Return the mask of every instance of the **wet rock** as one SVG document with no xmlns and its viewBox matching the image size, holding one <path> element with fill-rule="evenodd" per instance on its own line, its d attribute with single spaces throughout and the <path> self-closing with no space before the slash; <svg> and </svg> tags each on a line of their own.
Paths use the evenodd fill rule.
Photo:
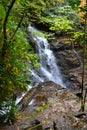
<svg viewBox="0 0 87 130">
<path fill-rule="evenodd" d="M 58 65 L 62 74 L 64 83 L 66 84 L 67 88 L 69 88 L 73 90 L 76 89 L 80 89 L 81 84 L 82 83 L 78 81 L 82 81 L 77 79 L 79 78 L 76 78 L 80 75 L 76 76 L 74 75 L 79 73 L 78 72 L 82 71 L 81 70 L 80 65 L 78 59 L 73 52 L 70 46 L 71 45 L 67 45 L 60 43 L 62 44 L 61 46 L 64 45 L 64 49 L 63 47 L 61 51 L 60 45 L 61 44 L 57 44 L 56 47 L 54 47 L 53 50 L 55 50 L 55 48 L 59 48 L 58 47 L 58 45 L 60 49 L 59 49 L 55 51 L 54 52 L 56 59 Z M 72 72 L 72 76 L 71 74 Z"/>
<path fill-rule="evenodd" d="M 27 110 L 31 111 L 34 110 L 34 112 L 36 108 L 40 106 L 43 106 L 43 104 L 50 104 L 51 100 L 53 103 L 54 98 L 56 102 L 57 99 L 57 101 L 56 105 L 60 106 L 58 108 L 59 111 L 63 109 L 64 111 L 68 111 L 69 109 L 73 109 L 74 106 L 73 106 L 77 101 L 78 100 L 79 102 L 79 97 L 78 99 L 76 95 L 75 95 L 69 90 L 68 89 L 61 86 L 51 81 L 47 81 L 49 82 L 40 83 L 37 88 L 33 88 L 28 92 L 27 93 L 19 103 L 18 105 L 23 107 L 20 109 L 23 111 L 27 109 Z M 69 100 L 70 98 L 71 100 L 70 102 Z M 68 107 L 67 109 L 65 108 Z M 62 105 L 62 109 L 61 107 Z M 71 102 L 71 105 L 70 103 Z"/>
<path fill-rule="evenodd" d="M 32 88 L 30 91 L 25 94 L 25 95 L 18 104 L 19 108 L 20 106 L 22 111 L 24 111 L 24 109 L 25 109 L 29 106 L 29 102 L 31 104 L 32 101 L 32 106 L 40 106 L 44 103 L 47 104 L 50 97 L 55 97 L 57 93 L 58 90 L 62 90 L 65 89 L 65 88 L 59 85 L 58 85 L 55 83 L 51 81 L 46 81 L 48 82 L 40 83 L 37 88 Z"/>
</svg>

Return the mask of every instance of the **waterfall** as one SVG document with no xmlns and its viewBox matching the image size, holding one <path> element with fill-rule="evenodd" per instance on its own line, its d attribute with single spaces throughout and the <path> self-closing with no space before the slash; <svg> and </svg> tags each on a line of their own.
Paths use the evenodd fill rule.
<svg viewBox="0 0 87 130">
<path fill-rule="evenodd" d="M 28 29 L 29 34 L 31 34 L 31 36 L 35 44 L 35 48 L 37 55 L 38 53 L 40 66 L 39 68 L 35 68 L 34 70 L 31 70 L 31 73 L 30 78 L 32 82 L 41 82 L 48 81 L 52 81 L 60 85 L 64 86 L 63 83 L 61 74 L 58 67 L 56 63 L 56 60 L 54 55 L 47 40 L 40 31 L 39 31 L 33 27 L 29 26 Z"/>
</svg>

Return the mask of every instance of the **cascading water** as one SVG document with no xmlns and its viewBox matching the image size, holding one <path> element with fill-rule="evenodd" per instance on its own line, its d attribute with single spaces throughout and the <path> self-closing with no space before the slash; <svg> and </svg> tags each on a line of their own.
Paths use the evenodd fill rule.
<svg viewBox="0 0 87 130">
<path fill-rule="evenodd" d="M 41 33 L 33 27 L 29 26 L 28 28 L 28 32 L 32 34 L 31 35 L 35 43 L 35 48 L 37 53 L 39 57 L 40 68 L 37 68 L 31 71 L 31 74 L 30 79 L 34 82 L 41 82 L 48 81 L 52 81 L 60 85 L 64 86 L 62 80 L 61 75 L 59 71 L 58 67 L 56 63 L 56 60 L 54 56 L 52 51 L 50 50 L 50 46 L 47 40 L 46 41 L 46 37 L 45 39 L 42 33 Z"/>
<path fill-rule="evenodd" d="M 30 81 L 31 79 L 31 83 L 35 83 L 34 86 L 35 87 L 37 87 L 38 83 L 40 83 L 46 81 L 52 81 L 64 87 L 65 87 L 65 86 L 62 81 L 62 78 L 60 72 L 56 63 L 56 60 L 54 56 L 52 51 L 50 50 L 50 46 L 48 42 L 41 32 L 40 32 L 33 27 L 29 26 L 28 28 L 29 38 L 34 41 L 35 45 L 35 48 L 37 53 L 39 57 L 39 59 L 40 67 L 38 68 L 33 69 L 35 70 L 28 70 L 32 73 L 31 74 L 29 78 Z M 22 96 L 17 98 L 16 100 L 16 104 L 18 104 L 25 94 L 23 92 Z M 33 86 L 31 85 L 33 84 L 29 85 L 28 89 L 30 89 L 30 87 L 32 88 Z"/>
</svg>

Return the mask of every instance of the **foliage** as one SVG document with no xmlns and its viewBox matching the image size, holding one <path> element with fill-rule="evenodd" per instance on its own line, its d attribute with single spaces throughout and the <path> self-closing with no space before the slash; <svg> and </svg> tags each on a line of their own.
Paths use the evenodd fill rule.
<svg viewBox="0 0 87 130">
<path fill-rule="evenodd" d="M 14 96 L 18 91 L 26 91 L 27 85 L 27 81 L 26 83 L 27 78 L 29 75 L 29 68 L 31 68 L 31 63 L 32 65 L 32 66 L 36 66 L 37 62 L 37 55 L 36 55 L 26 39 L 26 34 L 23 25 L 26 19 L 24 12 L 24 7 L 21 5 L 24 5 L 25 0 L 19 1 L 21 0 L 19 0 L 15 2 L 15 0 L 14 1 L 13 6 L 12 3 L 13 1 L 6 1 L 6 2 L 2 0 L 0 3 L 0 12 L 3 12 L 1 13 L 0 14 L 0 40 L 1 38 L 0 47 L 0 114 L 2 119 L 2 116 L 6 118 L 5 123 L 10 121 L 13 120 L 15 112 L 15 105 L 12 103 L 15 101 Z M 6 109 L 10 109 L 5 113 L 1 110 L 4 108 L 4 111 L 6 111 Z M 3 116 L 1 113 L 3 112 Z M 2 105 L 5 104 L 5 106 Z M 10 100 L 11 99 L 13 100 Z"/>
<path fill-rule="evenodd" d="M 67 31 L 73 30 L 71 29 L 75 27 L 78 26 L 74 24 L 77 22 L 77 23 L 79 22 L 79 18 L 77 16 L 75 11 L 73 10 L 72 10 L 71 6 L 69 6 L 65 0 L 49 0 L 51 1 L 45 0 L 38 0 L 38 2 L 35 0 L 31 1 L 33 0 L 27 1 L 25 0 L 25 2 L 23 6 L 26 6 L 26 10 L 25 8 L 26 16 L 25 14 L 26 19 L 25 19 L 27 22 L 29 18 L 29 22 L 32 22 L 36 24 L 40 24 L 44 25 L 49 29 L 55 31 L 53 30 L 58 31 L 59 29 L 60 34 L 63 30 L 66 34 Z M 59 26 L 61 25 L 61 27 L 59 28 L 56 26 L 58 22 Z M 62 23 L 60 22 L 63 21 Z M 63 23 L 63 27 L 62 25 Z"/>
<path fill-rule="evenodd" d="M 36 111 L 37 113 L 44 110 L 45 109 L 50 107 L 50 104 L 46 104 L 44 103 L 39 107 L 37 107 Z"/>
<path fill-rule="evenodd" d="M 60 4 L 60 6 L 56 4 L 57 5 L 53 6 L 51 4 L 51 8 L 50 6 L 47 8 L 46 8 L 42 11 L 43 13 L 41 17 L 39 17 L 39 23 L 42 23 L 48 26 L 50 30 L 54 30 L 53 31 L 61 33 L 62 32 L 66 34 L 68 32 L 73 30 L 77 28 L 79 23 L 80 23 L 81 20 L 80 19 L 77 15 L 75 11 L 70 7 L 72 6 L 70 6 L 65 3 L 62 4 L 64 5 Z"/>
<path fill-rule="evenodd" d="M 51 25 L 50 30 L 54 30 L 62 32 L 62 33 L 66 32 L 70 30 L 72 30 L 72 26 L 70 26 L 74 23 L 71 21 L 67 20 L 67 18 L 65 17 L 58 17 L 58 20 L 56 17 L 56 21 L 54 18 L 54 23 L 55 24 Z M 58 30 L 58 29 L 59 29 L 60 30 Z"/>
<path fill-rule="evenodd" d="M 71 38 L 70 39 L 74 44 L 78 44 L 79 46 L 83 46 L 83 40 L 82 40 L 84 36 L 84 32 L 81 30 L 78 31 L 78 29 L 76 32 L 72 32 Z"/>
<path fill-rule="evenodd" d="M 67 0 L 72 8 L 77 8 L 80 4 L 81 0 Z"/>
<path fill-rule="evenodd" d="M 12 124 L 16 119 L 16 116 L 15 115 L 18 111 L 14 101 L 13 101 L 11 97 L 10 96 L 11 100 L 10 98 L 8 102 L 4 102 L 2 105 L 0 104 L 1 105 L 0 108 L 2 108 L 2 110 L 0 110 L 0 123 L 4 123 L 2 122 L 7 123 L 8 122 L 11 126 Z"/>
<path fill-rule="evenodd" d="M 0 10 L 1 14 L 0 12 L 0 17 L 2 20 L 5 16 L 5 12 L 6 13 L 3 6 L 0 4 Z"/>
</svg>

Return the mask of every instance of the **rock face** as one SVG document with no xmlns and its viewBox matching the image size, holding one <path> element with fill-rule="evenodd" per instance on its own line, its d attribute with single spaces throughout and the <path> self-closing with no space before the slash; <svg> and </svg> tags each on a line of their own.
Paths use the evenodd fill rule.
<svg viewBox="0 0 87 130">
<path fill-rule="evenodd" d="M 71 88 L 72 90 L 76 89 L 74 90 L 78 89 L 76 90 L 80 89 L 81 85 L 81 73 L 82 69 L 80 65 L 79 61 L 77 57 L 73 51 L 71 45 L 68 45 L 64 43 L 66 41 L 66 37 L 65 39 L 61 37 L 62 38 L 57 38 L 59 39 L 55 42 L 57 43 L 51 43 L 51 47 L 54 52 L 57 62 L 57 63 L 60 68 L 60 70 L 62 74 L 64 82 L 66 85 L 66 87 L 70 89 Z M 80 48 L 79 50 L 78 47 L 75 47 L 76 50 L 82 59 L 82 56 Z"/>
<path fill-rule="evenodd" d="M 76 105 L 79 100 L 71 91 L 66 88 L 64 88 L 51 81 L 47 81 L 49 82 L 40 83 L 37 88 L 30 89 L 32 90 L 28 92 L 19 103 L 20 106 L 22 103 L 23 108 L 20 108 L 24 110 L 23 111 L 27 108 L 28 109 L 29 107 L 29 111 L 32 110 L 33 106 L 35 110 L 38 106 L 42 106 L 44 104 L 50 104 L 51 100 L 52 100 L 53 103 L 55 97 L 55 101 L 58 100 L 59 102 L 58 107 L 59 111 L 68 112 L 69 110 L 73 110 L 73 106 L 75 110 L 75 103 L 76 101 Z M 71 101 L 71 103 L 68 103 L 69 97 Z M 61 109 L 61 105 L 63 105 L 63 110 Z M 77 110 L 78 111 L 80 108 L 77 109 Z M 64 98 L 64 102 L 63 100 Z M 68 108 L 67 106 L 68 104 Z M 77 108 L 77 105 L 76 106 Z"/>
</svg>

